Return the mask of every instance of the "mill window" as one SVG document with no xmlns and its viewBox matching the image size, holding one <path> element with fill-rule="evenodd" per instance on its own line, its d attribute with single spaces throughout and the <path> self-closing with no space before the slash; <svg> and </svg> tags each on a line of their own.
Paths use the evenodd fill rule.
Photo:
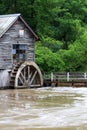
<svg viewBox="0 0 87 130">
<path fill-rule="evenodd" d="M 19 36 L 22 37 L 24 36 L 24 30 L 19 30 Z"/>
<path fill-rule="evenodd" d="M 12 55 L 13 53 L 13 63 L 16 63 L 21 61 L 25 61 L 26 59 L 26 46 L 27 48 L 26 44 L 13 44 Z"/>
</svg>

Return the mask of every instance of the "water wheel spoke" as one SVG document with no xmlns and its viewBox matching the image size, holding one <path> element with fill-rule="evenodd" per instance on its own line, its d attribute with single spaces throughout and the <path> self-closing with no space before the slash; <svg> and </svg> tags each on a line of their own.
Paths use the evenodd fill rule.
<svg viewBox="0 0 87 130">
<path fill-rule="evenodd" d="M 30 80 L 33 74 L 32 71 L 29 76 L 30 78 Z"/>
<path fill-rule="evenodd" d="M 23 79 L 22 81 L 21 77 L 18 77 L 18 79 L 22 82 L 20 83 L 24 84 Z"/>
<path fill-rule="evenodd" d="M 37 73 L 37 70 L 36 70 L 31 79 L 30 84 L 32 84 L 33 80 L 34 80 Z"/>
<path fill-rule="evenodd" d="M 26 79 L 22 72 L 20 73 L 25 83 Z"/>
<path fill-rule="evenodd" d="M 24 68 L 24 76 L 26 80 L 26 68 Z"/>
<path fill-rule="evenodd" d="M 28 66 L 28 77 L 30 73 L 30 66 Z"/>
<path fill-rule="evenodd" d="M 30 70 L 30 66 L 28 66 L 28 82 L 30 82 L 30 76 L 31 78 Z"/>
</svg>

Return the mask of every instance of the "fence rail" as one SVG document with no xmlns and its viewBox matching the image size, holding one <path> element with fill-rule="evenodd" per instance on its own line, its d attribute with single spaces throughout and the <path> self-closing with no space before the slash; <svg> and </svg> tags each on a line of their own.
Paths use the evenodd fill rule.
<svg viewBox="0 0 87 130">
<path fill-rule="evenodd" d="M 83 81 L 81 80 L 86 81 L 87 79 L 87 73 L 85 72 L 86 73 L 82 72 L 58 72 L 54 73 L 53 72 L 49 73 L 44 73 L 43 76 L 44 80 L 49 80 L 54 81 L 52 80 L 63 81 L 68 81 L 66 82 L 71 81 L 78 81 L 76 80 L 81 81 Z"/>
</svg>

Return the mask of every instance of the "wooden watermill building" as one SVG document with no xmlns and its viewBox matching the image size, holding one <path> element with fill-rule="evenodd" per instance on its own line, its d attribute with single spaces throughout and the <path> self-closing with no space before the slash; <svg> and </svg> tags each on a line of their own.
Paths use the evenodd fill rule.
<svg viewBox="0 0 87 130">
<path fill-rule="evenodd" d="M 13 14 L 9 15 L 0 15 L 0 72 L 2 76 L 3 71 L 9 72 L 8 71 L 10 68 L 9 78 L 9 83 L 7 83 L 8 79 L 7 81 L 6 79 L 6 83 L 2 84 L 2 79 L 3 81 L 4 75 L 0 80 L 0 86 L 7 86 L 7 84 L 9 84 L 10 88 L 18 88 L 33 87 L 42 86 L 43 82 L 42 75 L 39 68 L 35 63 L 35 45 L 35 41 L 38 40 L 38 37 L 30 27 L 21 16 L 20 14 Z"/>
</svg>

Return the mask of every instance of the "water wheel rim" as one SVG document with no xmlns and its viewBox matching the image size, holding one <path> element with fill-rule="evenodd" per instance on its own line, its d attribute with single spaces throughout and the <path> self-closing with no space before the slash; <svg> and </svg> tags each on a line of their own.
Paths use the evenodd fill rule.
<svg viewBox="0 0 87 130">
<path fill-rule="evenodd" d="M 17 88 L 19 85 L 18 85 L 18 80 L 23 69 L 26 68 L 28 66 L 28 67 L 31 67 L 31 66 L 34 67 L 35 71 L 32 78 L 31 78 L 31 81 L 29 81 L 30 79 L 24 81 L 24 83 L 22 83 L 23 84 L 22 87 L 31 87 L 31 86 L 35 86 L 35 84 L 34 85 L 32 85 L 32 83 L 37 73 L 38 73 L 40 80 L 40 84 L 38 84 L 38 86 L 42 86 L 43 85 L 43 78 L 42 78 L 42 75 L 41 72 L 38 66 L 37 66 L 37 64 L 34 62 L 33 61 L 28 62 L 26 61 L 26 62 L 24 62 L 23 64 L 22 63 L 17 72 L 15 79 L 15 88 Z M 23 78 L 23 75 L 22 75 Z M 29 75 L 28 75 L 29 76 Z M 20 79 L 21 80 L 21 79 Z M 22 81 L 21 81 L 22 82 Z M 37 84 L 36 85 L 37 85 Z"/>
</svg>

